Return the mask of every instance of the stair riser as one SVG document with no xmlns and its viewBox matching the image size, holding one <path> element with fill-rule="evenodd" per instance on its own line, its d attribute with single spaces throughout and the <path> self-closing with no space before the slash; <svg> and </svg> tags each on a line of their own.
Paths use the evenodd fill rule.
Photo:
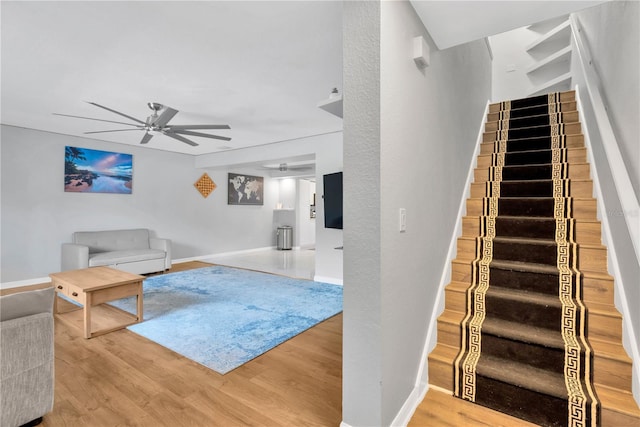
<svg viewBox="0 0 640 427">
<path fill-rule="evenodd" d="M 555 282 L 557 284 L 557 277 L 551 275 L 548 279 L 539 277 L 534 273 L 530 273 L 531 278 L 527 280 L 520 286 L 515 285 L 509 286 L 514 283 L 509 279 L 508 272 L 499 270 L 491 269 L 490 275 L 492 283 L 496 286 L 505 287 L 513 289 L 536 289 L 550 295 L 556 294 Z M 613 306 L 614 300 L 613 280 L 593 277 L 587 272 L 583 278 L 583 298 L 586 304 L 594 303 L 603 304 L 608 304 Z M 452 264 L 452 280 L 456 280 L 471 284 L 471 268 L 470 261 L 464 263 L 457 259 Z M 466 294 L 458 290 L 454 292 L 450 289 L 447 293 L 452 295 L 450 302 L 448 294 L 445 301 L 446 309 L 454 311 L 463 312 L 466 308 Z M 609 340 L 613 339 L 608 332 L 605 338 Z M 541 289 L 541 286 L 546 286 L 547 290 Z M 548 280 L 549 285 L 542 285 Z M 502 280 L 498 277 L 504 277 Z"/>
<path fill-rule="evenodd" d="M 599 222 L 590 222 L 579 220 L 575 220 L 575 239 L 577 243 L 601 245 L 601 227 Z M 477 237 L 480 233 L 480 217 L 463 217 L 462 236 L 467 237 Z M 507 233 L 505 236 L 512 235 Z M 520 237 L 524 237 L 521 233 Z M 514 236 L 516 235 L 514 231 Z"/>
<path fill-rule="evenodd" d="M 581 272 L 588 271 L 607 273 L 607 254 L 606 247 L 602 246 L 596 246 L 580 245 L 578 249 L 579 256 L 578 261 L 578 268 Z M 468 237 L 462 237 L 458 238 L 457 255 L 459 259 L 472 260 L 476 258 L 476 239 Z M 527 254 L 525 248 L 517 248 L 522 249 L 523 259 L 514 259 L 514 254 L 509 254 L 510 249 L 502 250 L 504 246 L 498 247 L 503 243 L 494 241 L 494 259 L 499 259 L 517 261 L 535 262 L 537 254 Z M 551 265 L 556 265 L 554 254 L 552 262 L 550 257 L 545 257 L 549 259 L 544 263 Z"/>
<path fill-rule="evenodd" d="M 541 143 L 543 142 L 534 143 L 533 140 L 522 140 L 520 141 L 509 141 L 507 144 L 507 152 L 514 151 L 524 151 L 530 149 L 551 149 L 550 142 Z M 571 149 L 577 149 L 584 148 L 584 136 L 580 133 L 575 135 L 566 135 L 564 137 L 566 148 Z M 493 141 L 481 143 L 480 155 L 490 154 L 496 151 L 495 144 Z"/>
<path fill-rule="evenodd" d="M 582 272 L 591 271 L 596 272 L 607 273 L 607 251 L 605 246 L 590 246 L 585 244 L 579 246 L 578 269 Z"/>
<path fill-rule="evenodd" d="M 519 191 L 515 188 L 511 189 L 515 184 L 503 182 L 501 186 L 501 197 L 520 197 L 525 198 L 530 197 L 553 197 L 552 183 L 542 183 L 538 185 L 527 186 L 526 190 Z M 569 186 L 569 193 L 565 196 L 577 198 L 589 198 L 593 196 L 593 184 L 591 180 L 571 180 Z M 482 198 L 486 196 L 487 189 L 485 183 L 472 183 L 470 193 L 472 198 Z"/>
<path fill-rule="evenodd" d="M 438 334 L 438 342 L 446 345 L 459 348 L 461 336 L 460 327 L 459 323 L 451 323 L 447 320 L 442 319 L 438 319 L 438 326 L 437 330 Z M 462 321 L 462 315 L 461 318 Z"/>
<path fill-rule="evenodd" d="M 511 242 L 507 243 L 496 239 L 493 242 L 493 259 L 497 260 L 518 261 L 539 264 L 544 264 L 553 266 L 557 265 L 557 246 L 554 242 L 550 244 L 531 244 Z"/>
<path fill-rule="evenodd" d="M 428 361 L 429 384 L 436 386 L 448 391 L 449 393 L 453 394 L 453 360 L 449 361 L 445 361 L 429 356 Z"/>
<path fill-rule="evenodd" d="M 632 365 L 630 361 L 621 361 L 603 357 L 599 357 L 596 355 L 594 362 L 594 383 L 622 390 L 632 390 Z"/>
<path fill-rule="evenodd" d="M 514 362 L 527 364 L 562 376 L 564 368 L 565 354 L 564 348 L 551 348 L 515 340 L 482 332 L 482 350 L 483 354 L 505 359 L 505 363 Z"/>
<path fill-rule="evenodd" d="M 520 290 L 528 292 L 536 292 L 551 296 L 558 296 L 559 277 L 558 274 L 548 274 L 539 272 L 523 271 L 512 271 L 499 268 L 491 267 L 489 275 L 490 286 L 494 286 L 514 290 Z"/>
<path fill-rule="evenodd" d="M 550 334 L 561 329 L 562 319 L 562 309 L 559 303 L 549 306 L 537 304 L 531 304 L 526 302 L 493 296 L 491 285 L 485 297 L 486 305 L 486 313 L 493 318 L 531 326 L 537 326 L 542 328 L 549 329 Z"/>
<path fill-rule="evenodd" d="M 622 427 L 638 427 L 640 422 L 638 417 L 621 413 L 612 408 L 608 408 L 603 406 L 601 413 L 602 426 L 605 427 L 609 426 Z"/>
<path fill-rule="evenodd" d="M 503 138 L 503 132 L 501 131 L 483 132 L 483 137 L 482 142 L 488 142 L 497 141 L 503 139 L 515 140 L 536 137 L 549 136 L 551 132 L 548 127 L 541 126 L 539 129 L 533 128 L 513 129 L 506 132 L 507 138 Z M 562 135 L 573 135 L 582 133 L 582 131 L 580 123 L 569 123 L 563 125 Z"/>
<path fill-rule="evenodd" d="M 557 414 L 568 414 L 568 405 L 566 400 L 522 388 L 515 385 L 507 384 L 479 375 L 476 379 L 476 403 L 526 420 L 533 423 L 546 426 L 567 426 L 567 419 L 557 420 Z M 536 415 L 534 420 L 526 417 Z M 531 410 L 532 407 L 539 408 L 536 410 Z"/>
<path fill-rule="evenodd" d="M 565 91 L 560 93 L 560 103 L 566 103 L 571 102 L 576 100 L 575 95 L 575 91 Z M 501 111 L 501 103 L 494 103 L 489 105 L 489 113 L 493 113 Z M 517 103 L 512 102 L 512 109 L 518 109 Z M 540 105 L 544 105 L 545 103 L 541 101 Z"/>
<path fill-rule="evenodd" d="M 568 178 L 574 180 L 591 180 L 590 172 L 589 164 L 571 164 L 568 169 Z M 484 183 L 490 180 L 490 174 L 487 168 L 476 168 L 474 171 L 474 183 Z M 550 175 L 547 177 L 537 179 L 551 179 Z M 504 168 L 503 171 L 503 180 L 505 180 L 504 175 Z M 523 177 L 520 179 L 528 179 Z"/>
<path fill-rule="evenodd" d="M 582 199 L 573 198 L 572 205 L 573 218 L 576 219 L 597 220 L 597 209 L 596 200 L 592 198 L 580 198 Z M 483 197 L 467 198 L 466 207 L 467 216 L 483 216 Z M 506 213 L 499 210 L 499 214 L 506 214 Z"/>
<path fill-rule="evenodd" d="M 567 151 L 567 162 L 570 164 L 582 164 L 587 163 L 587 157 L 586 148 L 568 148 Z M 493 156 L 490 154 L 482 154 L 478 156 L 477 163 L 476 167 L 480 169 L 488 169 L 492 164 L 492 160 Z"/>
<path fill-rule="evenodd" d="M 554 240 L 556 231 L 556 221 L 552 219 L 546 220 L 516 219 L 496 217 L 496 228 L 495 232 L 497 237 L 535 238 L 549 239 Z"/>
<path fill-rule="evenodd" d="M 513 118 L 507 121 L 500 122 L 499 119 L 488 121 L 485 125 L 485 132 L 490 132 L 505 128 L 505 125 L 508 125 L 508 129 L 512 129 L 533 126 L 548 125 L 550 124 L 548 112 L 547 113 L 533 116 L 528 116 Z M 562 117 L 561 122 L 565 124 L 572 123 L 576 123 L 580 120 L 577 111 L 572 112 L 568 112 L 562 113 Z"/>
<path fill-rule="evenodd" d="M 606 279 L 591 277 L 587 272 L 583 277 L 583 297 L 586 304 L 591 304 L 596 303 L 603 304 L 607 304 L 613 307 L 614 305 L 614 287 L 612 278 Z"/>
<path fill-rule="evenodd" d="M 464 313 L 466 309 L 466 293 L 461 291 L 457 289 L 452 289 L 445 286 L 445 310 L 455 311 L 459 312 Z"/>
<path fill-rule="evenodd" d="M 615 343 L 622 343 L 622 319 L 618 316 L 611 316 L 607 314 L 595 312 L 592 310 L 588 312 L 587 319 L 589 331 L 589 337 L 592 338 Z"/>
<path fill-rule="evenodd" d="M 514 110 L 510 110 L 510 117 L 523 117 L 543 114 L 548 113 L 548 105 L 539 106 Z M 577 110 L 577 102 L 573 101 L 565 102 L 558 104 L 556 110 L 565 113 L 569 113 L 573 112 Z M 488 113 L 486 120 L 488 122 L 498 121 L 500 118 L 500 112 L 494 112 L 492 113 Z"/>
</svg>

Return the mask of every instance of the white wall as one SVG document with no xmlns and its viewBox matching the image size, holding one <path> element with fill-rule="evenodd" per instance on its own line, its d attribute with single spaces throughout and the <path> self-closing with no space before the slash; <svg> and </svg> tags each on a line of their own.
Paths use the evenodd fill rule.
<svg viewBox="0 0 640 427">
<path fill-rule="evenodd" d="M 612 1 L 576 14 L 583 28 L 583 35 L 593 56 L 596 70 L 601 80 L 603 96 L 620 148 L 636 194 L 636 198 L 640 200 L 640 47 L 640 3 L 636 1 Z"/>
<path fill-rule="evenodd" d="M 297 186 L 298 196 L 297 213 L 298 245 L 302 248 L 308 248 L 315 247 L 316 219 L 310 217 L 310 206 L 313 201 L 312 196 L 315 191 L 316 183 L 305 179 L 297 179 Z"/>
<path fill-rule="evenodd" d="M 533 88 L 533 84 L 526 73 L 526 69 L 534 63 L 534 59 L 526 51 L 526 47 L 540 37 L 540 33 L 526 27 L 516 29 L 489 37 L 491 47 L 494 57 L 492 65 L 492 101 L 496 102 L 527 97 Z"/>
<path fill-rule="evenodd" d="M 343 422 L 349 425 L 389 425 L 401 415 L 401 409 L 419 396 L 417 381 L 428 329 L 446 260 L 446 254 L 456 222 L 458 209 L 486 102 L 491 94 L 491 59 L 483 40 L 438 52 L 410 3 L 399 2 L 344 2 L 344 103 L 345 230 L 343 389 Z M 423 70 L 417 69 L 411 57 L 412 38 L 423 35 L 431 48 L 431 65 Z M 407 209 L 407 231 L 401 234 L 398 229 L 398 208 Z"/>
<path fill-rule="evenodd" d="M 265 176 L 265 206 L 227 206 L 227 170 L 206 170 L 219 187 L 207 199 L 203 198 L 193 185 L 204 171 L 195 168 L 192 156 L 8 126 L 1 126 L 1 133 L 1 222 L 1 283 L 41 278 L 60 270 L 60 243 L 69 242 L 74 231 L 141 227 L 150 229 L 154 235 L 172 239 L 174 260 L 218 253 L 273 246 L 272 222 L 278 191 L 274 181 Z M 108 194 L 65 193 L 63 189 L 64 159 L 64 145 L 133 154 L 134 168 L 133 195 Z M 261 171 L 235 169 L 231 171 L 257 175 Z"/>
<path fill-rule="evenodd" d="M 323 221 L 324 210 L 321 197 L 323 193 L 322 178 L 324 174 L 343 171 L 343 135 L 341 130 L 323 135 L 314 136 L 273 144 L 245 149 L 231 150 L 223 152 L 199 156 L 195 161 L 196 167 L 211 169 L 226 168 L 227 165 L 242 164 L 259 161 L 266 161 L 290 157 L 311 155 L 315 156 L 316 166 L 317 216 L 316 225 L 315 280 L 339 284 L 343 284 L 343 251 L 334 249 L 343 245 L 343 230 L 325 229 Z"/>
<path fill-rule="evenodd" d="M 604 208 L 598 211 L 603 227 L 603 241 L 609 248 L 609 271 L 616 279 L 616 305 L 623 315 L 623 342 L 634 363 L 633 389 L 636 400 L 640 402 L 640 311 L 637 303 L 640 299 L 640 266 L 627 222 L 635 224 L 636 230 L 640 228 L 640 212 L 628 210 L 622 206 L 637 206 L 638 174 L 640 167 L 640 136 L 638 128 L 638 119 L 640 112 L 640 50 L 640 2 L 610 2 L 598 7 L 576 14 L 581 28 L 580 34 L 591 55 L 591 64 L 584 69 L 576 56 L 572 64 L 574 80 L 578 87 L 582 107 L 581 116 L 589 137 L 588 142 L 593 154 L 590 160 L 593 170 L 597 172 L 597 183 L 601 191 L 598 202 L 604 202 Z M 605 104 L 603 108 L 592 102 L 591 91 L 587 89 L 585 74 L 589 66 L 593 67 L 601 82 L 599 88 Z M 620 194 L 613 177 L 613 173 L 619 176 L 628 175 L 634 189 Z M 609 117 L 615 138 L 608 138 L 606 131 L 601 134 L 596 117 Z M 608 154 L 618 149 L 625 165 L 614 166 L 613 172 L 609 162 L 613 160 L 607 158 Z M 635 196 L 636 200 L 628 201 Z"/>
</svg>

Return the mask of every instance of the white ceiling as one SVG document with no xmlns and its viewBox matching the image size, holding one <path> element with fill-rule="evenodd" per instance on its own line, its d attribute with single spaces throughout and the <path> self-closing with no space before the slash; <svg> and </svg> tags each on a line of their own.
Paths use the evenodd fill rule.
<svg viewBox="0 0 640 427">
<path fill-rule="evenodd" d="M 146 102 L 158 102 L 181 111 L 171 120 L 170 124 L 229 124 L 231 130 L 203 131 L 233 138 L 230 142 L 194 137 L 188 137 L 201 145 L 193 147 L 162 135 L 154 136 L 147 147 L 196 155 L 219 151 L 224 147 L 241 148 L 335 131 L 342 129 L 342 120 L 318 108 L 318 102 L 327 98 L 333 86 L 342 89 L 342 2 L 247 2 L 239 1 L 161 2 L 131 1 L 11 2 L 1 1 L 2 32 L 1 49 L 1 120 L 3 124 L 82 136 L 83 132 L 127 128 L 121 125 L 57 116 L 52 112 L 126 122 L 125 118 L 85 103 L 90 100 L 143 120 L 151 113 Z M 113 142 L 137 145 L 144 133 L 141 129 L 127 132 L 103 133 L 90 137 Z"/>
<path fill-rule="evenodd" d="M 228 124 L 232 129 L 208 132 L 233 138 L 230 142 L 190 137 L 201 145 L 193 147 L 161 135 L 154 137 L 146 147 L 195 155 L 259 145 L 337 131 L 342 128 L 342 120 L 318 108 L 317 103 L 327 98 L 333 86 L 342 89 L 342 1 L 111 1 L 107 2 L 77 1 L 60 2 L 1 1 L 1 123 L 83 137 L 85 132 L 123 128 L 127 126 L 52 115 L 59 113 L 119 121 L 126 119 L 86 103 L 95 102 L 143 120 L 151 113 L 146 104 L 150 101 L 162 103 L 180 111 L 170 124 Z M 599 2 L 513 1 L 504 2 L 433 1 L 412 0 L 413 4 L 440 49 L 552 17 Z M 89 137 L 124 144 L 138 145 L 143 131 L 96 134 Z"/>
<path fill-rule="evenodd" d="M 519 0 L 515 1 L 479 1 L 457 0 L 438 1 L 428 0 L 411 0 L 412 5 L 425 25 L 438 48 L 443 49 L 504 32 L 597 5 L 608 0 L 584 1 L 573 0 L 565 1 Z"/>
</svg>

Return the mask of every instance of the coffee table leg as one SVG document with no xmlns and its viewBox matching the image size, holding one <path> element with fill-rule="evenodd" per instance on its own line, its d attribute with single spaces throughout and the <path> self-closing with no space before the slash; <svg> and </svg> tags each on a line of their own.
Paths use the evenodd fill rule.
<svg viewBox="0 0 640 427">
<path fill-rule="evenodd" d="M 137 301 L 137 312 L 138 322 L 142 322 L 143 320 L 143 286 L 141 281 L 138 286 Z"/>
<path fill-rule="evenodd" d="M 83 308 L 84 318 L 84 336 L 86 339 L 91 338 L 91 316 L 92 296 L 91 292 L 86 292 L 86 298 L 85 303 Z"/>
</svg>

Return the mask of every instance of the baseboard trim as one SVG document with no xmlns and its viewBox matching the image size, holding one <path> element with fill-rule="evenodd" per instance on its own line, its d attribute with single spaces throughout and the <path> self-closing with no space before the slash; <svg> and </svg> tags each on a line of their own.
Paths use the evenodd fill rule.
<svg viewBox="0 0 640 427">
<path fill-rule="evenodd" d="M 276 249 L 275 245 L 266 247 L 257 248 L 235 251 L 216 253 L 192 257 L 177 259 L 173 260 L 172 263 L 180 263 L 194 261 L 201 261 L 210 258 L 219 257 L 240 255 L 258 252 Z"/>
<path fill-rule="evenodd" d="M 317 282 L 320 282 L 333 284 L 343 286 L 343 279 L 340 279 L 332 277 L 315 275 L 313 280 Z"/>
<path fill-rule="evenodd" d="M 390 425 L 393 427 L 403 427 L 408 425 L 415 411 L 424 398 L 429 388 L 427 383 L 422 383 L 413 388 L 413 389 L 405 401 L 405 402 Z"/>
</svg>

